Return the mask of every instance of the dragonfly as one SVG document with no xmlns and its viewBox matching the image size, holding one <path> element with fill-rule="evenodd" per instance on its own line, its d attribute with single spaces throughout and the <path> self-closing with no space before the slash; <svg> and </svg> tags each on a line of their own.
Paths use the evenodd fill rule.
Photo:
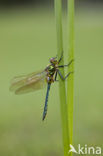
<svg viewBox="0 0 103 156">
<path fill-rule="evenodd" d="M 63 57 L 63 52 L 59 60 L 57 60 L 57 57 L 54 57 L 50 58 L 50 64 L 48 65 L 47 66 L 44 70 L 37 72 L 32 73 L 27 75 L 25 75 L 14 77 L 11 83 L 10 90 L 11 91 L 18 95 L 21 94 L 32 92 L 43 88 L 47 85 L 47 90 L 46 95 L 44 108 L 42 120 L 44 120 L 47 114 L 48 102 L 49 93 L 51 86 L 51 84 L 55 82 L 55 81 L 59 81 L 57 80 L 57 76 L 58 74 L 63 81 L 72 73 L 74 72 L 70 72 L 64 77 L 60 71 L 60 68 L 68 67 L 73 61 L 72 59 L 67 65 L 60 65 L 60 63 Z"/>
</svg>

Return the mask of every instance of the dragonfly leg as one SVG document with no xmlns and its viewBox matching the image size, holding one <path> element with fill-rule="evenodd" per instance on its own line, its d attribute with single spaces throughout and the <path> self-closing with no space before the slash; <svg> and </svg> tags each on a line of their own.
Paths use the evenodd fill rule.
<svg viewBox="0 0 103 156">
<path fill-rule="evenodd" d="M 64 80 L 68 77 L 69 77 L 70 74 L 74 72 L 69 72 L 64 78 L 63 76 L 59 70 L 58 69 L 58 73 L 61 79 Z"/>
<path fill-rule="evenodd" d="M 63 57 L 63 52 L 62 50 L 61 56 L 58 62 L 59 64 L 62 59 Z"/>
<path fill-rule="evenodd" d="M 57 77 L 57 72 L 56 70 L 55 77 L 55 82 Z"/>
<path fill-rule="evenodd" d="M 55 76 L 54 80 L 57 82 L 60 80 L 57 80 L 57 70 Z"/>
<path fill-rule="evenodd" d="M 44 109 L 43 113 L 43 117 L 42 120 L 44 120 L 46 116 L 47 112 L 48 100 L 49 93 L 51 84 L 48 83 L 47 87 L 47 91 L 46 96 Z"/>
<path fill-rule="evenodd" d="M 62 68 L 67 67 L 71 65 L 71 63 L 75 60 L 73 59 L 66 65 L 60 65 L 57 67 Z"/>
</svg>

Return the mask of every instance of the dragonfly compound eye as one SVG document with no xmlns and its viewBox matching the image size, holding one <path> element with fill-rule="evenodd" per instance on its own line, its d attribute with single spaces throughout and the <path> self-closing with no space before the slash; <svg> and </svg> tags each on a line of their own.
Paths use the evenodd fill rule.
<svg viewBox="0 0 103 156">
<path fill-rule="evenodd" d="M 55 62 L 55 58 L 50 58 L 50 63 L 54 63 Z"/>
</svg>

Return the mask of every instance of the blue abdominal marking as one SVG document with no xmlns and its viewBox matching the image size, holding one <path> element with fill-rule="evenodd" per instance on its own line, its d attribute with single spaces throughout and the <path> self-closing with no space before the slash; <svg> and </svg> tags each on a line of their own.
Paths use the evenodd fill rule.
<svg viewBox="0 0 103 156">
<path fill-rule="evenodd" d="M 48 102 L 48 98 L 50 89 L 51 84 L 49 82 L 47 86 L 47 91 L 46 96 L 44 109 L 43 116 L 42 120 L 44 120 L 46 116 L 47 112 L 47 108 L 48 104 L 47 106 Z"/>
</svg>

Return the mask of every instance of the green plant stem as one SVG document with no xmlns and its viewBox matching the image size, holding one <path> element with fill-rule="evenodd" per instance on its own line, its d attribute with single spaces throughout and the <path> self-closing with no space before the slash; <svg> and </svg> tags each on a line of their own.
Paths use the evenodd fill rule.
<svg viewBox="0 0 103 156">
<path fill-rule="evenodd" d="M 66 97 L 65 85 L 65 81 L 62 81 L 59 77 L 59 88 L 60 102 L 61 112 L 62 128 L 63 139 L 64 151 L 64 156 L 67 156 L 68 154 L 69 139 L 68 136 L 68 125 L 67 125 L 68 123 L 67 116 L 68 118 L 67 113 Z M 63 51 L 63 46 L 62 31 L 62 4 L 61 0 L 55 0 L 55 10 L 56 24 L 57 40 L 57 53 L 59 58 L 60 58 Z M 63 60 L 59 63 L 63 65 L 64 63 L 64 59 L 61 59 Z M 63 70 L 62 68 L 61 72 L 64 76 L 64 68 Z"/>
<path fill-rule="evenodd" d="M 73 105 L 74 89 L 74 72 L 73 75 L 72 73 L 68 79 L 67 86 L 67 99 L 68 115 L 68 128 L 69 138 L 70 144 L 72 144 L 73 130 Z M 74 60 L 74 0 L 68 0 L 68 61 L 72 60 L 73 58 Z M 68 66 L 68 72 L 70 71 L 74 71 L 74 61 L 70 66 L 69 68 Z M 72 156 L 72 153 L 68 154 Z"/>
</svg>

